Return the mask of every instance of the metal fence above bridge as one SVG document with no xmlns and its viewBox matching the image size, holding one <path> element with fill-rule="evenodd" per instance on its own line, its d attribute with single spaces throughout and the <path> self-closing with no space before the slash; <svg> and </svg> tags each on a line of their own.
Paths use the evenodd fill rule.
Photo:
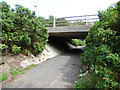
<svg viewBox="0 0 120 90">
<path fill-rule="evenodd" d="M 67 17 L 57 18 L 45 19 L 41 22 L 47 27 L 51 27 L 64 26 L 80 25 L 92 25 L 95 21 L 99 20 L 98 17 L 98 15 L 97 14 L 93 14 L 91 15 L 87 15 L 75 16 Z"/>
</svg>

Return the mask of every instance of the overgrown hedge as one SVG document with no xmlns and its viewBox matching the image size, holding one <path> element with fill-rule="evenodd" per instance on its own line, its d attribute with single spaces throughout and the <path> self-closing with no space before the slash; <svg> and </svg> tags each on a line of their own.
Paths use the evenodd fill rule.
<svg viewBox="0 0 120 90">
<path fill-rule="evenodd" d="M 85 42 L 86 44 L 85 40 L 76 39 L 72 39 L 72 45 L 77 46 L 86 46 L 86 45 Z"/>
<path fill-rule="evenodd" d="M 96 22 L 90 30 L 90 31 L 88 34 L 88 35 L 85 40 L 86 40 L 86 47 L 82 50 L 85 52 L 81 55 L 81 59 L 86 66 L 88 66 L 87 69 L 91 74 L 96 75 L 96 80 L 97 82 L 94 88 L 120 88 L 120 1 L 115 4 L 116 5 L 111 6 L 105 11 L 100 11 L 98 12 L 99 16 L 99 21 Z M 79 85 L 74 86 L 79 88 Z"/>
<path fill-rule="evenodd" d="M 2 49 L 4 54 L 4 52 L 11 52 L 15 54 L 19 54 L 17 53 L 22 52 L 26 54 L 24 55 L 28 55 L 30 51 L 36 55 L 37 54 L 43 50 L 48 39 L 48 31 L 41 23 L 39 17 L 36 16 L 35 13 L 27 8 L 25 8 L 22 6 L 17 4 L 16 6 L 15 4 L 15 9 L 11 9 L 9 5 L 5 2 L 0 2 L 1 9 L 0 14 L 2 14 L 2 18 L 0 18 L 0 20 L 2 23 L 2 34 L 0 34 L 2 38 L 2 44 L 0 45 L 0 49 Z"/>
</svg>

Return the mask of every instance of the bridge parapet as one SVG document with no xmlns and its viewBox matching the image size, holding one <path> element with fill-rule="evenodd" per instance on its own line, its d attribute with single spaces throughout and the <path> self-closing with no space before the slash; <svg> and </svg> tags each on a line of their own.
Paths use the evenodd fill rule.
<svg viewBox="0 0 120 90">
<path fill-rule="evenodd" d="M 94 23 L 97 19 L 98 21 L 98 15 L 97 14 L 94 14 L 90 15 L 86 15 L 76 16 L 66 17 L 56 18 L 54 17 L 50 19 L 46 19 L 44 21 L 46 20 L 46 22 L 42 22 L 46 27 L 52 27 L 63 26 L 67 26 L 80 25 L 92 25 L 92 23 Z"/>
</svg>

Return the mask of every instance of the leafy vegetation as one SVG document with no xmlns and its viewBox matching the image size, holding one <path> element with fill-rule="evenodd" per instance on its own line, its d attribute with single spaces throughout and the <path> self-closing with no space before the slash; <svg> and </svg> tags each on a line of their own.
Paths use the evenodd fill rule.
<svg viewBox="0 0 120 90">
<path fill-rule="evenodd" d="M 28 70 L 35 67 L 37 65 L 33 64 L 31 65 L 26 67 L 27 71 Z"/>
<path fill-rule="evenodd" d="M 8 46 L 4 44 L 0 44 L 0 49 L 2 49 L 3 50 L 8 48 Z"/>
<path fill-rule="evenodd" d="M 10 74 L 12 75 L 11 78 L 14 79 L 17 75 L 22 74 L 23 74 L 27 71 L 25 70 L 28 70 L 35 67 L 37 65 L 33 64 L 31 65 L 26 67 L 26 69 L 15 67 L 11 69 Z"/>
<path fill-rule="evenodd" d="M 78 79 L 74 87 L 75 89 L 78 88 L 93 88 L 95 86 L 96 80 L 96 76 L 94 75 L 88 74 L 85 76 L 80 76 L 79 74 Z"/>
<path fill-rule="evenodd" d="M 72 39 L 72 45 L 77 46 L 85 46 L 86 44 L 85 40 L 76 39 Z"/>
<path fill-rule="evenodd" d="M 81 20 L 77 20 L 79 21 L 73 22 L 73 25 L 86 25 L 86 22 Z M 91 22 L 87 22 L 87 25 L 92 25 L 92 23 Z"/>
<path fill-rule="evenodd" d="M 14 54 L 18 54 L 21 50 L 21 47 L 16 46 L 18 45 L 13 45 L 12 47 L 12 51 Z"/>
<path fill-rule="evenodd" d="M 48 31 L 45 27 L 40 21 L 39 18 L 41 17 L 36 17 L 35 14 L 36 13 L 32 11 L 27 8 L 22 7 L 24 6 L 19 5 L 15 5 L 15 9 L 11 9 L 9 5 L 5 2 L 0 2 L 0 6 L 2 6 L 2 11 L 0 11 L 1 14 L 2 12 L 2 18 L 0 20 L 2 23 L 2 34 L 1 33 L 0 35 L 2 35 L 2 40 L 2 44 L 0 44 L 0 49 L 2 50 L 6 50 L 6 48 L 8 52 L 13 52 L 11 53 L 17 54 L 22 51 L 25 51 L 25 55 L 28 55 L 28 52 L 31 51 L 33 53 L 36 55 L 37 54 L 43 50 L 48 39 Z M 25 49 L 30 50 L 28 51 L 25 50 Z M 36 45 L 37 43 L 37 47 Z"/>
<path fill-rule="evenodd" d="M 1 76 L 0 74 L 0 82 L 5 81 L 3 80 L 7 80 L 8 77 L 6 73 L 4 73 L 0 72 Z"/>
<path fill-rule="evenodd" d="M 8 46 L 4 44 L 0 44 L 0 50 L 2 50 L 2 52 L 6 54 L 7 52 Z"/>
<path fill-rule="evenodd" d="M 13 67 L 15 68 L 11 69 L 10 74 L 12 75 L 11 77 L 13 80 L 16 76 L 16 75 L 25 73 L 25 71 L 21 68 Z"/>
<path fill-rule="evenodd" d="M 95 23 L 94 24 L 90 30 L 88 34 L 88 35 L 85 40 L 86 40 L 86 46 L 87 47 L 83 48 L 84 53 L 81 55 L 81 59 L 83 62 L 87 67 L 86 67 L 90 74 L 93 75 L 95 74 L 96 78 L 96 85 L 92 88 L 120 88 L 120 41 L 119 43 L 120 39 L 120 1 L 115 4 L 116 5 L 111 6 L 105 11 L 99 11 L 98 13 L 99 19 L 100 20 Z M 78 83 L 76 87 L 78 88 L 80 87 L 80 83 L 79 85 Z M 79 83 L 79 81 L 77 82 Z"/>
<path fill-rule="evenodd" d="M 28 56 L 30 52 L 29 50 L 25 49 L 24 52 L 25 55 Z"/>
</svg>

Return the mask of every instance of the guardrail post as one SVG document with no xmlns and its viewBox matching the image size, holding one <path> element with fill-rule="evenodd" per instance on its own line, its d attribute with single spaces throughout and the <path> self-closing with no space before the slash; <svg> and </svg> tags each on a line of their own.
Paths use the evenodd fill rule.
<svg viewBox="0 0 120 90">
<path fill-rule="evenodd" d="M 56 23 L 55 18 L 54 16 L 53 20 L 54 18 L 53 23 L 53 27 L 57 27 L 56 26 L 55 23 L 56 25 L 55 21 Z"/>
<path fill-rule="evenodd" d="M 87 20 L 87 15 L 85 15 L 86 21 L 86 25 L 88 25 Z"/>
</svg>

